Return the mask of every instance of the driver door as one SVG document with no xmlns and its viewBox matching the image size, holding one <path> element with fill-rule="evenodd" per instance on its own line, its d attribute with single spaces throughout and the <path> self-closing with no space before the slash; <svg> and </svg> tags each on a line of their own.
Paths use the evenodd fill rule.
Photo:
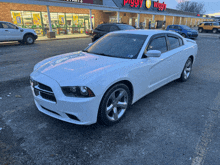
<svg viewBox="0 0 220 165">
<path fill-rule="evenodd" d="M 8 41 L 13 40 L 11 41 L 16 40 L 20 40 L 24 39 L 21 37 L 23 36 L 22 33 L 19 28 L 12 24 L 7 22 L 2 22 L 3 29 L 5 30 L 5 34 L 7 35 L 7 40 L 10 40 Z"/>
<path fill-rule="evenodd" d="M 169 50 L 168 52 L 168 47 L 167 40 L 165 35 L 158 35 L 154 37 L 153 37 L 149 43 L 149 44 L 146 49 L 146 52 L 150 50 L 158 50 L 162 53 L 160 57 L 147 57 L 148 59 L 148 63 L 150 63 L 149 74 L 149 87 L 150 91 L 151 89 L 153 90 L 168 82 L 169 80 L 170 75 L 171 77 L 172 67 L 170 58 L 171 56 Z"/>
</svg>

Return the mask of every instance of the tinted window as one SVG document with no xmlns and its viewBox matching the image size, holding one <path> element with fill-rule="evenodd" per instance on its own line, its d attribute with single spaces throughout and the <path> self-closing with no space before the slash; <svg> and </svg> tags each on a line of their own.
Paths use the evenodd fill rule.
<svg viewBox="0 0 220 165">
<path fill-rule="evenodd" d="M 169 42 L 170 44 L 170 48 L 171 50 L 176 48 L 180 46 L 179 39 L 175 37 L 168 37 Z"/>
<path fill-rule="evenodd" d="M 3 28 L 2 23 L 0 23 L 0 28 Z"/>
<path fill-rule="evenodd" d="M 100 39 L 96 42 L 90 47 L 87 50 L 88 53 L 100 54 L 100 55 L 123 58 L 136 58 L 144 43 L 147 37 L 146 35 L 127 34 L 125 33 L 122 34 L 118 33 L 109 33 Z"/>
<path fill-rule="evenodd" d="M 120 28 L 118 29 L 125 30 L 129 30 L 136 29 L 132 26 L 128 25 L 124 24 L 125 25 L 122 24 L 120 25 L 116 25 Z"/>
<path fill-rule="evenodd" d="M 16 26 L 12 24 L 8 23 L 2 23 L 3 28 L 10 29 L 16 29 Z"/>
<path fill-rule="evenodd" d="M 110 30 L 110 26 L 108 25 L 104 25 L 100 28 L 104 31 L 105 31 L 109 32 Z"/>
<path fill-rule="evenodd" d="M 115 31 L 119 30 L 117 26 L 111 26 L 110 29 L 110 31 Z"/>
<path fill-rule="evenodd" d="M 183 41 L 180 37 L 179 39 L 180 45 L 184 45 Z"/>
<path fill-rule="evenodd" d="M 167 51 L 167 47 L 166 38 L 164 37 L 159 37 L 154 39 L 153 39 L 148 47 L 147 51 L 148 50 L 158 50 L 162 52 L 160 53 L 166 52 Z"/>
<path fill-rule="evenodd" d="M 174 26 L 174 29 L 179 29 L 179 27 L 178 26 Z"/>
<path fill-rule="evenodd" d="M 203 25 L 209 26 L 210 24 L 211 23 L 206 23 Z"/>
<path fill-rule="evenodd" d="M 169 26 L 170 29 L 174 29 L 174 26 L 170 25 L 172 26 Z"/>
</svg>

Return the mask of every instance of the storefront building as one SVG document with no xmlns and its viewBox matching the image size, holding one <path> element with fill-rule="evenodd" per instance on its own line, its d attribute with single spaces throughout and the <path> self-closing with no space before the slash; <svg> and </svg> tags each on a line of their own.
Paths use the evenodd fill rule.
<svg viewBox="0 0 220 165">
<path fill-rule="evenodd" d="M 55 32 L 55 35 L 81 34 L 85 33 L 87 29 L 92 29 L 104 22 L 115 22 L 124 23 L 141 28 L 149 29 L 162 28 L 172 24 L 182 24 L 190 26 L 197 26 L 201 22 L 213 19 L 198 16 L 194 13 L 181 12 L 177 10 L 169 9 L 165 2 L 146 0 L 56 0 L 50 1 L 52 0 L 0 0 L 0 11 L 1 9 L 0 21 L 4 21 L 11 22 L 21 27 L 35 29 L 39 36 L 47 35 L 48 32 Z M 48 17 L 48 13 L 50 14 L 50 18 Z M 49 28 L 51 23 L 51 29 Z"/>
</svg>

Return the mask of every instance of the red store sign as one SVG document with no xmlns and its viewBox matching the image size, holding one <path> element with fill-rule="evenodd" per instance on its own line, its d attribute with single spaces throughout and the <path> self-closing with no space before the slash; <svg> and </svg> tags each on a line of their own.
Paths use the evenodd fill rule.
<svg viewBox="0 0 220 165">
<path fill-rule="evenodd" d="M 127 5 L 127 3 L 130 4 L 131 7 L 138 7 L 138 6 L 142 7 L 143 1 L 144 0 L 124 0 L 124 7 L 126 3 Z"/>
<path fill-rule="evenodd" d="M 135 7 L 136 9 L 139 5 L 141 9 L 141 6 L 142 8 L 143 2 L 144 0 L 129 0 L 124 0 L 124 7 L 126 4 L 130 4 L 130 7 Z M 163 3 L 159 3 L 159 0 L 157 2 L 153 1 L 154 2 L 153 6 L 154 8 L 158 8 L 159 11 L 163 11 L 166 10 L 166 5 L 163 1 Z M 151 8 L 151 0 L 146 0 L 144 1 L 146 1 L 146 6 L 147 8 Z"/>
<path fill-rule="evenodd" d="M 156 9 L 157 7 L 159 11 L 167 10 L 166 9 L 166 5 L 163 1 L 163 3 L 159 3 L 159 0 L 156 2 L 154 2 L 154 6 Z"/>
</svg>

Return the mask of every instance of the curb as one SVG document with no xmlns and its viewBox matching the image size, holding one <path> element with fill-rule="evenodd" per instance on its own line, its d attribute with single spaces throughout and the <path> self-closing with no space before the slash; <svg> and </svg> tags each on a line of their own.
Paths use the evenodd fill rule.
<svg viewBox="0 0 220 165">
<path fill-rule="evenodd" d="M 81 37 L 77 37 L 63 38 L 54 38 L 42 40 L 39 40 L 39 38 L 34 42 L 43 41 L 48 41 L 59 40 L 72 39 L 85 38 L 91 38 L 91 36 L 85 36 Z"/>
</svg>

